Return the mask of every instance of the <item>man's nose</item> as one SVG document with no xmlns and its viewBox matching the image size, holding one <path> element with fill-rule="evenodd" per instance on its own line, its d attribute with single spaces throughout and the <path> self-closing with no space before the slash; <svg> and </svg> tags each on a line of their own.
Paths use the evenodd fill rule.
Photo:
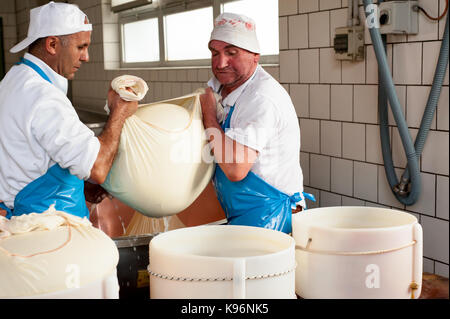
<svg viewBox="0 0 450 319">
<path fill-rule="evenodd" d="M 220 69 L 226 68 L 228 66 L 229 62 L 229 60 L 227 56 L 225 55 L 219 55 L 218 60 L 217 67 Z"/>
<path fill-rule="evenodd" d="M 89 56 L 88 49 L 87 49 L 85 50 L 84 50 L 80 57 L 80 60 L 84 62 L 88 62 L 89 60 Z"/>
</svg>

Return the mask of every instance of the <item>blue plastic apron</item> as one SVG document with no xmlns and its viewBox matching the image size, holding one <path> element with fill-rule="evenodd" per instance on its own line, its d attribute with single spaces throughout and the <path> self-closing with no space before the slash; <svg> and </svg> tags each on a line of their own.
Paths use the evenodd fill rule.
<svg viewBox="0 0 450 319">
<path fill-rule="evenodd" d="M 214 180 L 214 184 L 218 199 L 226 215 L 229 225 L 241 225 L 254 226 L 272 229 L 287 233 L 291 233 L 292 229 L 292 208 L 296 207 L 296 203 L 302 199 L 300 193 L 298 192 L 291 196 L 280 191 L 266 182 L 251 171 L 248 174 L 243 180 L 236 182 L 232 182 L 228 179 L 219 165 L 216 165 Z M 221 126 L 224 131 L 230 127 L 231 116 L 234 110 L 234 105 L 230 110 L 225 121 Z M 311 194 L 303 193 L 303 195 L 312 200 L 315 200 Z"/>
<path fill-rule="evenodd" d="M 13 210 L 9 209 L 4 203 L 0 203 L 0 208 L 5 209 L 7 213 L 6 217 L 18 216 L 23 214 L 36 213 L 41 213 L 47 210 L 53 204 L 55 204 L 55 209 L 81 217 L 89 218 L 89 212 L 85 202 L 84 189 L 84 181 L 73 175 L 71 175 L 68 169 L 63 169 L 56 163 L 43 175 L 30 183 L 21 190 L 15 197 Z M 18 64 L 24 64 L 32 68 L 43 78 L 51 83 L 50 79 L 37 65 L 30 61 L 22 58 Z"/>
</svg>

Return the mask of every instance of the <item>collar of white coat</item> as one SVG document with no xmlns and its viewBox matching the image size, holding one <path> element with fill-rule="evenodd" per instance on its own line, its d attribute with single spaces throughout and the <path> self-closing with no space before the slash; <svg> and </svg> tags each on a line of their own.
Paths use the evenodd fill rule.
<svg viewBox="0 0 450 319">
<path fill-rule="evenodd" d="M 52 83 L 54 85 L 66 95 L 67 95 L 68 85 L 68 80 L 64 77 L 55 72 L 54 70 L 43 61 L 35 56 L 29 53 L 25 53 L 24 58 L 34 63 L 48 76 Z"/>
<path fill-rule="evenodd" d="M 248 85 L 252 80 L 260 69 L 262 67 L 258 64 L 254 72 L 249 79 L 240 86 L 233 91 L 222 101 L 222 105 L 225 107 L 226 106 L 230 106 L 228 107 L 234 106 L 237 100 L 243 92 Z M 221 85 L 219 81 L 213 76 L 208 82 L 208 86 L 210 86 L 215 92 L 219 93 L 220 87 Z"/>
</svg>

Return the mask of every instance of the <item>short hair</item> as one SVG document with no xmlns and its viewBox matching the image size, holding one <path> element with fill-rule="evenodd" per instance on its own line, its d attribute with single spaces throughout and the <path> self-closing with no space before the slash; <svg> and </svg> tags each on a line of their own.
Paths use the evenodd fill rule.
<svg viewBox="0 0 450 319">
<path fill-rule="evenodd" d="M 44 38 L 40 38 L 31 43 L 28 48 L 28 52 L 31 53 L 34 51 L 39 50 L 45 45 L 45 41 L 47 37 L 42 37 Z M 59 35 L 61 36 L 56 36 L 60 41 L 62 46 L 65 47 L 70 43 L 70 35 Z"/>
</svg>

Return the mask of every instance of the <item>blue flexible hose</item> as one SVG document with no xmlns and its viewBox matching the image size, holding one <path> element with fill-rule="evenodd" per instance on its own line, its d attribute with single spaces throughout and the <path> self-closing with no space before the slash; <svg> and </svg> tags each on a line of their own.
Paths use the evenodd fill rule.
<svg viewBox="0 0 450 319">
<path fill-rule="evenodd" d="M 418 200 L 421 189 L 421 183 L 420 170 L 418 162 L 424 146 L 432 121 L 439 97 L 448 62 L 448 13 L 439 57 L 432 86 L 416 140 L 414 146 L 395 90 L 395 87 L 388 65 L 386 55 L 386 46 L 385 35 L 383 40 L 377 27 L 369 27 L 369 30 L 378 64 L 379 82 L 378 100 L 380 127 L 380 135 L 382 147 L 382 152 L 387 179 L 396 198 L 403 204 L 408 205 L 412 205 Z M 391 106 L 392 112 L 398 128 L 408 163 L 400 183 L 395 172 L 391 153 L 390 138 L 388 121 L 387 103 L 388 99 Z M 378 16 L 369 8 L 377 8 L 373 5 L 372 0 L 363 0 L 367 19 Z"/>
</svg>

